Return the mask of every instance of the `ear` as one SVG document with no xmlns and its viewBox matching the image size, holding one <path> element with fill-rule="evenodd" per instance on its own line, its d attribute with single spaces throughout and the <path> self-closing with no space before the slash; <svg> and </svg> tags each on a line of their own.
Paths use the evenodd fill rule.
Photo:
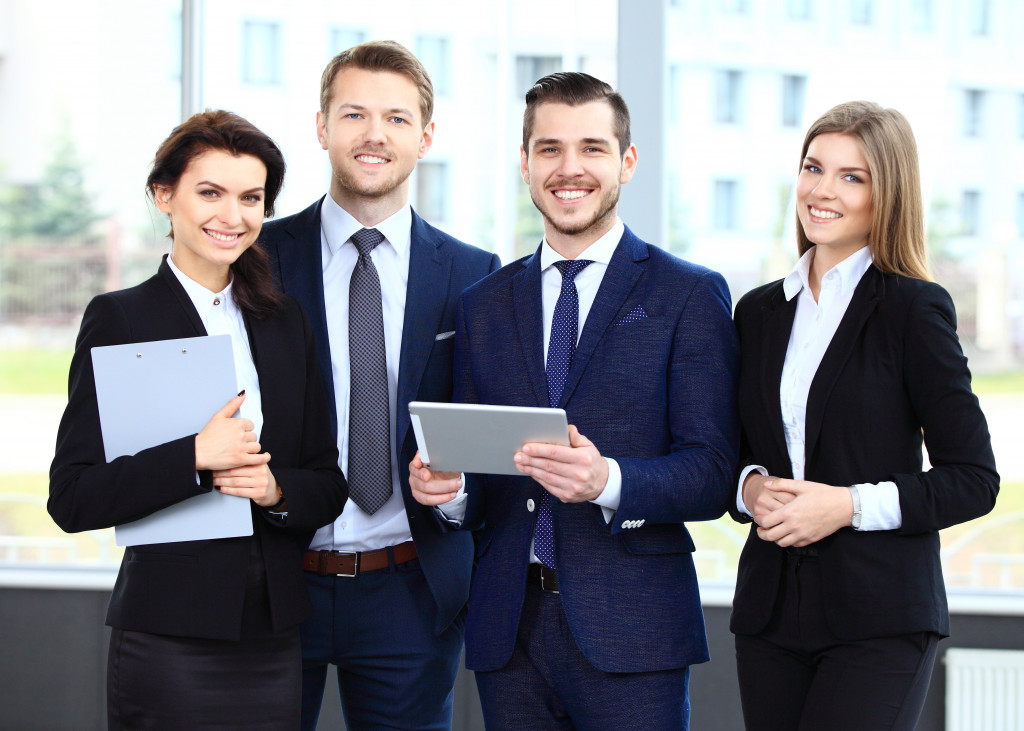
<svg viewBox="0 0 1024 731">
<path fill-rule="evenodd" d="M 169 186 L 157 184 L 153 184 L 153 190 L 154 200 L 159 210 L 164 213 L 170 214 L 170 202 L 173 191 Z"/>
<path fill-rule="evenodd" d="M 434 122 L 430 121 L 424 128 L 418 154 L 418 159 L 422 159 L 430 148 L 433 142 L 434 130 Z"/>
<path fill-rule="evenodd" d="M 530 182 L 529 165 L 528 155 L 524 147 L 521 144 L 520 148 L 521 162 L 521 175 L 524 182 L 529 186 Z"/>
<path fill-rule="evenodd" d="M 620 184 L 625 184 L 631 179 L 635 171 L 637 163 L 637 152 L 635 144 L 631 144 L 623 157 L 622 166 L 620 174 Z"/>
<path fill-rule="evenodd" d="M 326 119 L 321 111 L 317 111 L 316 116 L 316 122 L 317 138 L 323 150 L 328 150 L 328 139 L 326 127 Z"/>
</svg>

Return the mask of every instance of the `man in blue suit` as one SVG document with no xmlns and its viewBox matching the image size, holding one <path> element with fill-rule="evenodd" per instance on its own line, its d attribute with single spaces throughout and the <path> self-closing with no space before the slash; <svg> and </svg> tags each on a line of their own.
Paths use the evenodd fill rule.
<svg viewBox="0 0 1024 731">
<path fill-rule="evenodd" d="M 725 512 L 732 489 L 738 437 L 735 403 L 737 348 L 727 287 L 720 275 L 681 260 L 636 237 L 616 216 L 620 186 L 631 179 L 637 163 L 626 104 L 607 84 L 582 73 L 558 73 L 541 79 L 527 94 L 520 171 L 544 220 L 545 237 L 536 253 L 507 266 L 465 291 L 457 312 L 455 367 L 456 400 L 474 403 L 565 408 L 570 424 L 570 447 L 531 443 L 514 456 L 524 477 L 492 476 L 471 479 L 463 496 L 460 475 L 426 470 L 417 456 L 410 465 L 412 493 L 421 503 L 439 506 L 448 521 L 478 530 L 477 563 L 467 622 L 467 666 L 475 670 L 485 718 L 489 729 L 686 729 L 689 717 L 688 666 L 709 659 L 687 521 L 715 519 Z"/>
<path fill-rule="evenodd" d="M 303 563 L 316 614 L 301 627 L 304 665 L 302 728 L 316 728 L 329 663 L 337 666 L 342 706 L 349 729 L 451 729 L 452 691 L 460 660 L 473 554 L 471 535 L 443 531 L 430 511 L 411 499 L 405 467 L 416 451 L 407 407 L 410 400 L 451 401 L 455 304 L 462 290 L 500 266 L 496 256 L 458 241 L 424 222 L 408 205 L 409 176 L 433 140 L 433 89 L 423 65 L 403 46 L 387 41 L 362 44 L 335 56 L 323 73 L 316 134 L 333 168 L 329 194 L 300 213 L 266 225 L 261 239 L 284 291 L 300 300 L 313 324 L 343 470 L 356 487 L 339 519 L 317 532 Z"/>
</svg>

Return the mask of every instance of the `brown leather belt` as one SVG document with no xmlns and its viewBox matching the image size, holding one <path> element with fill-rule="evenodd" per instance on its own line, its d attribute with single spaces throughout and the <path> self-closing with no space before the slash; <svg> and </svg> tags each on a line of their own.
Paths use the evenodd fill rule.
<svg viewBox="0 0 1024 731">
<path fill-rule="evenodd" d="M 321 576 L 357 577 L 360 573 L 379 570 L 389 566 L 388 552 L 390 551 L 395 565 L 407 562 L 418 557 L 412 540 L 394 546 L 365 552 L 333 551 L 323 550 L 306 552 L 303 559 L 303 569 Z"/>
<path fill-rule="evenodd" d="M 548 568 L 540 564 L 531 563 L 528 567 L 527 578 L 527 583 L 540 587 L 544 591 L 550 593 L 559 593 L 559 589 L 556 570 Z"/>
</svg>

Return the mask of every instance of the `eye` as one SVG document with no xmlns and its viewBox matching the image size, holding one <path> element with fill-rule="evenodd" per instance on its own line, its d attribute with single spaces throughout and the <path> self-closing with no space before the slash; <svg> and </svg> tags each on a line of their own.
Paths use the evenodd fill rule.
<svg viewBox="0 0 1024 731">
<path fill-rule="evenodd" d="M 343 118 L 348 119 L 356 120 L 361 118 L 361 114 L 354 112 L 350 112 L 343 115 Z"/>
<path fill-rule="evenodd" d="M 861 178 L 854 174 L 850 173 L 843 176 L 843 179 L 849 182 L 856 183 L 860 183 L 865 182 Z"/>
<path fill-rule="evenodd" d="M 815 174 L 819 174 L 822 172 L 819 167 L 810 163 L 804 164 L 804 170 Z"/>
<path fill-rule="evenodd" d="M 389 117 L 389 121 L 398 125 L 404 125 L 408 123 L 407 119 L 397 116 Z"/>
<path fill-rule="evenodd" d="M 216 199 L 219 195 L 217 190 L 212 189 L 203 189 L 198 192 L 199 196 L 205 199 L 212 200 Z"/>
<path fill-rule="evenodd" d="M 262 196 L 258 194 L 247 194 L 242 197 L 243 201 L 251 205 L 259 204 L 262 200 Z"/>
</svg>

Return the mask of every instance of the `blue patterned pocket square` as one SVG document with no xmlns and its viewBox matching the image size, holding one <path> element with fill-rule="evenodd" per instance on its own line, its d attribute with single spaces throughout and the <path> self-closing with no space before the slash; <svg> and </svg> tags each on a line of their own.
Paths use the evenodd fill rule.
<svg viewBox="0 0 1024 731">
<path fill-rule="evenodd" d="M 636 305 L 628 314 L 617 323 L 617 325 L 622 325 L 640 321 L 648 318 L 648 315 L 641 305 Z"/>
</svg>

